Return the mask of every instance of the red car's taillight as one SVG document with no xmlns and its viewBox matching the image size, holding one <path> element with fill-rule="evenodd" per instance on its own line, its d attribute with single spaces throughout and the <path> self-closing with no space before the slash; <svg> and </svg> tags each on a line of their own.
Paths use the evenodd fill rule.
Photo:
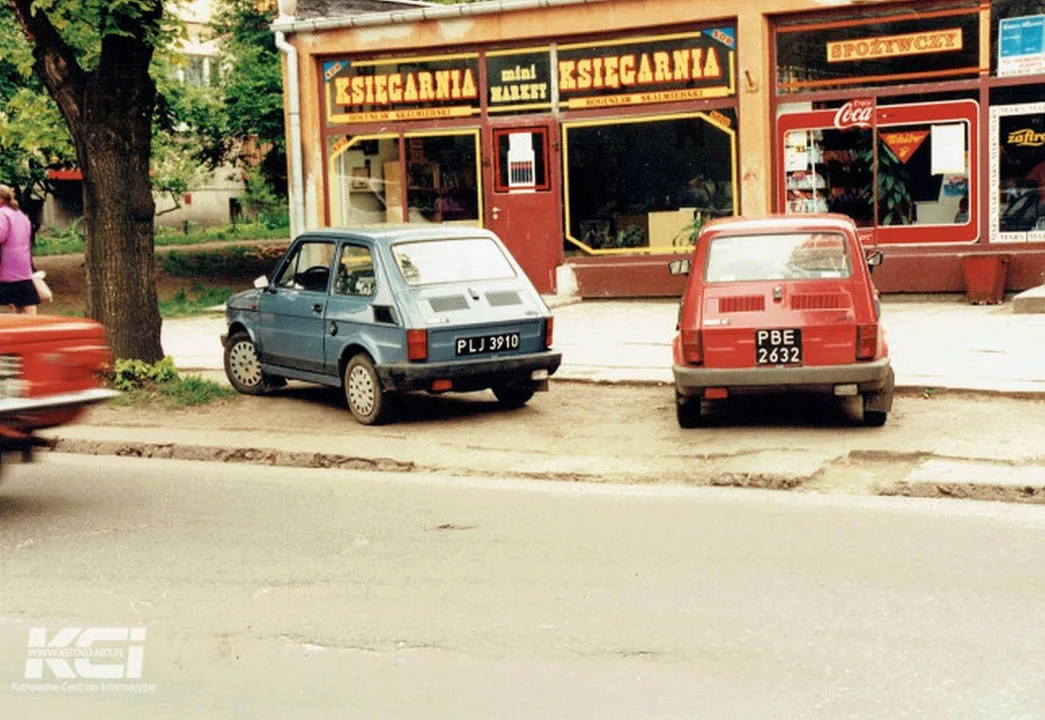
<svg viewBox="0 0 1045 720">
<path fill-rule="evenodd" d="M 681 346 L 683 359 L 687 364 L 698 365 L 702 363 L 702 336 L 699 330 L 689 330 L 683 329 L 681 332 Z"/>
<path fill-rule="evenodd" d="M 544 343 L 545 349 L 549 349 L 553 346 L 554 324 L 554 317 L 550 316 L 545 320 Z"/>
<path fill-rule="evenodd" d="M 408 360 L 413 361 L 423 361 L 427 359 L 427 350 L 428 338 L 426 329 L 407 329 L 407 346 Z"/>
<path fill-rule="evenodd" d="M 857 360 L 870 360 L 874 359 L 877 352 L 878 342 L 878 324 L 857 325 Z"/>
</svg>

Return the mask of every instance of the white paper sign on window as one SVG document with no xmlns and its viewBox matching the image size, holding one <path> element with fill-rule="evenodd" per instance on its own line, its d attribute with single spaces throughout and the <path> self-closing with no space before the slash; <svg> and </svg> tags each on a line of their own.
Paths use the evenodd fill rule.
<svg viewBox="0 0 1045 720">
<path fill-rule="evenodd" d="M 934 124 L 931 129 L 931 171 L 932 175 L 945 174 L 963 174 L 967 172 L 966 162 L 965 125 L 961 122 L 951 124 Z"/>
</svg>

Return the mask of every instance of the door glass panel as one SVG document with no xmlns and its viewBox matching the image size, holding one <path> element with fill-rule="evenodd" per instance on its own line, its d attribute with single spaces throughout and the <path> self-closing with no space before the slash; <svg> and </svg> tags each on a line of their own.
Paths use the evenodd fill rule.
<svg viewBox="0 0 1045 720">
<path fill-rule="evenodd" d="M 281 271 L 276 282 L 276 286 L 290 289 L 326 292 L 334 253 L 334 245 L 330 242 L 305 242 L 300 244 Z"/>
<path fill-rule="evenodd" d="M 535 130 L 503 130 L 495 131 L 494 136 L 496 155 L 496 192 L 503 192 L 531 190 L 548 190 L 550 185 L 547 173 L 547 130 L 542 128 Z"/>
</svg>

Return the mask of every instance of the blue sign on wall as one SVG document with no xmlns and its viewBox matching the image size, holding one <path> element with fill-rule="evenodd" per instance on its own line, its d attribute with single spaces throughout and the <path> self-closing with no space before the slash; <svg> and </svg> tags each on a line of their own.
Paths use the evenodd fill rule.
<svg viewBox="0 0 1045 720">
<path fill-rule="evenodd" d="M 1045 15 L 1038 15 L 1004 19 L 1000 21 L 998 76 L 1032 74 L 1045 72 Z"/>
</svg>

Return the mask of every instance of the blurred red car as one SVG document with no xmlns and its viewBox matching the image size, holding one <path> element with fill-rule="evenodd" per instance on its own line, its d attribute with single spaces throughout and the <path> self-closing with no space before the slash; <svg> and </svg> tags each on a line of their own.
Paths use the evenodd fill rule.
<svg viewBox="0 0 1045 720">
<path fill-rule="evenodd" d="M 116 391 L 99 387 L 97 372 L 112 360 L 104 328 L 96 321 L 60 316 L 0 315 L 0 457 L 17 451 L 25 460 L 31 459 L 33 448 L 47 443 L 35 434 L 39 430 L 74 422 L 89 407 L 117 395 Z"/>
<path fill-rule="evenodd" d="M 710 223 L 701 231 L 692 258 L 671 262 L 671 273 L 690 275 L 680 308 L 678 331 L 673 342 L 673 365 L 678 423 L 684 428 L 700 425 L 707 403 L 739 395 L 792 392 L 861 397 L 865 425 L 883 426 L 893 405 L 894 375 L 879 317 L 880 307 L 870 272 L 883 259 L 880 251 L 865 253 L 852 220 L 840 214 L 771 216 L 759 219 L 729 218 Z"/>
</svg>

